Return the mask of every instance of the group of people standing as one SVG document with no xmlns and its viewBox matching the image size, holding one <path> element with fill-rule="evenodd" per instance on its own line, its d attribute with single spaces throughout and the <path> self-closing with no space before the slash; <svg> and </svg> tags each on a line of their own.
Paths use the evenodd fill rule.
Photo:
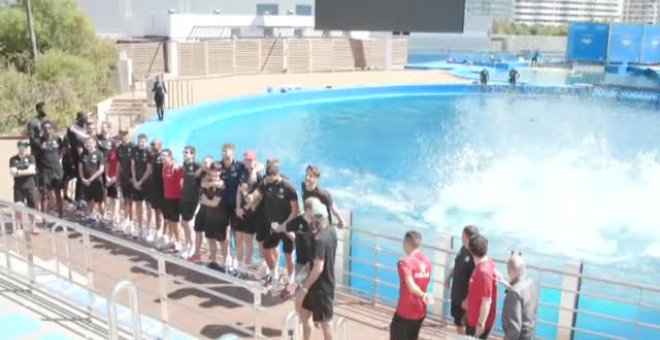
<svg viewBox="0 0 660 340">
<path fill-rule="evenodd" d="M 98 133 L 89 115 L 79 113 L 76 121 L 61 138 L 47 116 L 45 103 L 36 105 L 37 117 L 28 124 L 29 141 L 18 141 L 18 153 L 10 159 L 10 173 L 14 178 L 14 200 L 45 212 L 55 211 L 62 218 L 64 214 L 63 201 L 84 202 L 88 226 L 111 229 L 196 263 L 202 263 L 202 246 L 205 238 L 208 243 L 208 268 L 246 278 L 261 268 L 263 284 L 285 298 L 295 296 L 295 305 L 302 321 L 304 338 L 309 340 L 315 322 L 322 330 L 324 339 L 332 339 L 332 321 L 335 285 L 334 265 L 337 242 L 336 226 L 342 229 L 346 224 L 329 192 L 319 186 L 321 171 L 316 165 L 307 166 L 300 188 L 304 210 L 300 212 L 298 191 L 286 176 L 281 173 L 278 159 L 269 159 L 265 165 L 259 162 L 255 150 L 244 151 L 242 161 L 235 159 L 236 147 L 229 143 L 223 145 L 221 159 L 215 161 L 209 155 L 198 163 L 196 147 L 185 146 L 181 164 L 177 163 L 170 149 L 164 149 L 161 140 L 148 141 L 147 135 L 140 134 L 135 145 L 126 131 L 120 131 L 118 136 L 111 137 L 109 124 L 103 122 Z M 474 226 L 466 226 L 462 234 L 463 246 L 456 256 L 453 269 L 445 282 L 451 289 L 451 313 L 459 333 L 486 339 L 495 325 L 498 281 L 507 289 L 502 316 L 505 339 L 532 339 L 534 335 L 537 299 L 535 285 L 525 276 L 525 265 L 521 254 L 514 252 L 506 265 L 510 281 L 504 281 L 497 272 L 493 261 L 488 255 L 488 241 Z M 418 338 L 427 310 L 433 299 L 428 291 L 433 263 L 421 252 L 422 235 L 414 230 L 404 235 L 403 248 L 406 255 L 397 264 L 400 281 L 399 302 L 390 327 L 391 340 L 413 340 Z M 285 257 L 286 274 L 279 276 L 280 243 Z M 255 262 L 253 246 L 256 240 L 262 263 Z M 230 246 L 231 237 L 236 241 L 232 256 Z M 72 190 L 68 190 L 70 181 L 76 182 Z M 75 201 L 70 199 L 69 191 L 75 195 Z M 114 208 L 106 209 L 106 202 Z"/>
<path fill-rule="evenodd" d="M 14 180 L 14 201 L 51 213 L 53 209 L 62 218 L 65 214 L 63 200 L 80 207 L 86 226 L 108 229 L 195 263 L 205 262 L 209 268 L 244 278 L 262 280 L 264 285 L 284 298 L 295 297 L 296 307 L 303 321 L 305 338 L 309 340 L 314 322 L 320 326 L 326 339 L 331 339 L 334 292 L 334 261 L 337 244 L 336 227 L 342 228 L 346 224 L 329 192 L 319 186 L 321 171 L 316 165 L 307 166 L 300 188 L 303 208 L 301 213 L 298 189 L 280 171 L 279 159 L 269 159 L 265 165 L 259 162 L 255 150 L 246 150 L 241 161 L 235 158 L 236 148 L 232 143 L 223 144 L 221 158 L 217 161 L 208 156 L 198 162 L 196 149 L 193 145 L 185 146 L 181 163 L 176 163 L 172 150 L 163 148 L 162 141 L 155 139 L 150 142 L 145 134 L 138 135 L 135 144 L 126 131 L 120 131 L 118 136 L 110 136 L 110 125 L 102 122 L 100 131 L 96 133 L 96 124 L 89 115 L 81 114 L 62 138 L 47 117 L 45 103 L 38 103 L 37 116 L 28 126 L 29 141 L 18 141 L 18 152 L 10 161 L 10 170 Z M 279 271 L 280 243 L 284 254 L 286 269 L 282 276 Z M 253 257 L 255 240 L 258 245 L 258 253 L 263 261 L 259 262 Z M 201 251 L 205 238 L 208 244 L 208 256 Z M 74 182 L 69 191 L 69 181 Z M 230 246 L 232 238 L 236 247 Z"/>
</svg>

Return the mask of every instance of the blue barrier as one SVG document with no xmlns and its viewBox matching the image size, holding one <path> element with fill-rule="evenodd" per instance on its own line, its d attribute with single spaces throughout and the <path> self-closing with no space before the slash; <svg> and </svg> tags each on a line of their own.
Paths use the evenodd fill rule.
<svg viewBox="0 0 660 340">
<path fill-rule="evenodd" d="M 605 62 L 607 55 L 609 24 L 587 23 L 572 23 L 569 27 L 567 53 L 569 61 L 594 62 Z"/>
<path fill-rule="evenodd" d="M 642 41 L 640 55 L 640 63 L 647 64 L 653 64 L 660 63 L 660 25 L 645 25 L 643 29 Z"/>
<path fill-rule="evenodd" d="M 636 63 L 640 61 L 642 42 L 643 29 L 642 25 L 624 24 L 615 24 L 610 25 L 610 29 L 607 58 L 609 62 L 623 62 Z"/>
</svg>

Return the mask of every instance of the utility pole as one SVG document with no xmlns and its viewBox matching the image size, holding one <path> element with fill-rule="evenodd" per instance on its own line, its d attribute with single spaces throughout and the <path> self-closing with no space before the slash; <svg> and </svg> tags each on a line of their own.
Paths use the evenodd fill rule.
<svg viewBox="0 0 660 340">
<path fill-rule="evenodd" d="M 28 28 L 31 46 L 31 50 L 32 54 L 33 62 L 36 62 L 36 60 L 38 53 L 35 33 L 34 28 L 34 23 L 31 4 L 31 0 L 24 0 L 24 2 L 27 18 Z"/>
</svg>

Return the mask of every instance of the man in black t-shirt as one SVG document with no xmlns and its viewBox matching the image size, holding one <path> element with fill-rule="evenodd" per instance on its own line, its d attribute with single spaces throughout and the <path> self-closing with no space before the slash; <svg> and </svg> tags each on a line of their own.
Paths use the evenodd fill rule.
<svg viewBox="0 0 660 340">
<path fill-rule="evenodd" d="M 67 164 L 68 168 L 65 168 L 65 177 L 76 177 L 75 192 L 75 200 L 78 204 L 80 208 L 84 199 L 83 194 L 83 186 L 79 177 L 78 166 L 84 152 L 84 143 L 85 139 L 91 136 L 86 132 L 88 128 L 86 125 L 91 125 L 88 129 L 93 129 L 93 123 L 89 121 L 88 114 L 79 111 L 76 115 L 76 122 L 67 128 L 67 144 L 69 147 L 69 152 L 68 152 L 71 164 Z"/>
<path fill-rule="evenodd" d="M 465 334 L 466 321 L 466 311 L 463 307 L 463 301 L 467 298 L 468 292 L 469 281 L 475 266 L 473 258 L 467 247 L 470 239 L 478 234 L 477 228 L 473 226 L 467 226 L 463 229 L 462 236 L 462 241 L 463 245 L 457 254 L 454 261 L 454 267 L 445 281 L 445 286 L 448 290 L 451 283 L 451 293 L 450 297 L 451 303 L 450 311 L 454 321 L 458 334 Z"/>
<path fill-rule="evenodd" d="M 142 211 L 146 185 L 148 180 L 152 173 L 152 156 L 147 144 L 147 136 L 141 133 L 138 137 L 138 145 L 132 149 L 132 154 L 131 165 L 132 177 L 133 193 L 132 197 L 135 204 L 135 212 L 134 216 L 138 228 L 134 230 L 133 235 L 134 238 L 146 238 L 148 235 L 148 231 L 145 225 L 143 229 L 143 216 Z"/>
<path fill-rule="evenodd" d="M 164 200 L 163 177 L 162 173 L 163 165 L 162 141 L 157 139 L 152 141 L 151 148 L 151 159 L 152 173 L 148 180 L 144 193 L 145 193 L 145 199 L 148 205 L 147 210 L 147 228 L 151 223 L 152 215 L 155 220 L 155 229 L 148 230 L 145 240 L 150 243 L 155 241 L 158 237 L 162 229 L 162 235 L 166 234 L 164 226 L 162 207 Z"/>
<path fill-rule="evenodd" d="M 49 207 L 47 202 L 52 200 L 54 194 L 59 217 L 63 217 L 62 197 L 63 179 L 63 168 L 61 162 L 61 157 L 63 153 L 63 143 L 61 138 L 57 137 L 54 133 L 54 128 L 50 122 L 43 122 L 42 127 L 43 136 L 39 141 L 37 146 L 37 167 L 39 170 L 39 186 L 43 193 L 41 197 L 42 212 L 48 212 Z"/>
<path fill-rule="evenodd" d="M 313 250 L 314 231 L 310 225 L 314 220 L 314 213 L 313 209 L 315 205 L 323 205 L 317 198 L 312 197 L 304 200 L 304 213 L 294 219 L 285 225 L 280 225 L 277 232 L 293 232 L 293 235 L 287 234 L 289 237 L 293 237 L 295 244 L 296 261 L 295 266 L 295 281 L 300 284 L 304 282 L 311 268 L 311 254 Z M 288 286 L 282 293 L 282 297 L 286 297 L 291 294 L 293 287 Z M 297 310 L 299 314 L 302 312 Z"/>
<path fill-rule="evenodd" d="M 36 161 L 34 157 L 29 154 L 29 141 L 22 140 L 17 143 L 18 150 L 18 154 L 11 157 L 9 163 L 10 173 L 14 179 L 14 202 L 27 204 L 26 205 L 31 208 L 35 208 L 36 204 L 36 195 L 35 191 L 36 187 L 35 183 L 36 165 Z"/>
<path fill-rule="evenodd" d="M 198 208 L 200 196 L 202 171 L 200 165 L 195 161 L 196 153 L 196 149 L 192 146 L 185 146 L 183 153 L 183 157 L 184 161 L 182 167 L 184 172 L 183 179 L 182 195 L 180 201 L 181 226 L 184 232 L 185 242 L 184 249 L 188 251 L 182 253 L 182 257 L 186 259 L 194 255 L 195 249 L 192 240 L 192 235 L 190 223 L 193 219 Z"/>
<path fill-rule="evenodd" d="M 239 186 L 239 181 L 244 171 L 244 165 L 242 162 L 235 159 L 235 145 L 231 143 L 225 143 L 222 148 L 222 160 L 219 165 L 222 172 L 222 179 L 226 186 L 226 190 L 223 199 L 225 209 L 227 209 L 226 214 L 228 216 L 232 234 L 235 241 L 237 236 L 233 234 L 236 232 L 236 198 Z"/>
<path fill-rule="evenodd" d="M 333 317 L 333 309 L 335 286 L 334 267 L 337 244 L 337 236 L 335 228 L 330 225 L 326 215 L 327 211 L 324 207 L 314 204 L 313 211 L 314 218 L 310 226 L 317 231 L 314 237 L 312 257 L 313 264 L 310 272 L 296 296 L 296 305 L 301 306 L 300 320 L 303 326 L 303 338 L 307 340 L 311 339 L 312 322 L 320 325 L 323 331 L 323 339 L 328 340 L 332 339 L 332 332 L 331 321 Z"/>
<path fill-rule="evenodd" d="M 251 266 L 253 253 L 254 236 L 261 225 L 267 224 L 263 215 L 263 209 L 261 205 L 252 210 L 243 197 L 253 192 L 264 177 L 263 170 L 263 165 L 257 161 L 256 151 L 249 150 L 244 153 L 244 164 L 245 168 L 239 179 L 239 190 L 236 196 L 236 222 L 234 227 L 236 231 L 237 240 L 236 255 L 238 263 L 238 273 L 247 275 L 247 268 Z M 259 243 L 259 250 L 263 258 L 263 242 L 266 236 L 260 233 L 256 235 Z"/>
<path fill-rule="evenodd" d="M 124 214 L 125 220 L 119 230 L 127 235 L 132 233 L 133 207 L 133 203 L 132 168 L 132 154 L 134 146 L 129 136 L 127 131 L 123 130 L 119 132 L 121 143 L 117 148 L 118 170 L 119 188 L 124 201 Z"/>
<path fill-rule="evenodd" d="M 88 216 L 92 218 L 97 226 L 101 221 L 95 210 L 97 204 L 101 204 L 104 198 L 103 189 L 103 176 L 105 169 L 105 159 L 101 151 L 97 150 L 97 142 L 95 138 L 89 137 L 85 142 L 86 152 L 84 153 L 79 165 L 79 176 L 84 189 L 84 195 L 86 199 Z"/>
<path fill-rule="evenodd" d="M 100 133 L 96 135 L 97 150 L 101 152 L 105 161 L 107 162 L 110 152 L 113 147 L 113 139 L 110 135 L 110 122 L 102 122 Z M 102 202 L 100 206 L 100 213 L 102 218 L 105 217 L 106 205 L 106 199 L 110 190 L 107 183 L 107 176 L 103 175 L 101 177 L 103 184 L 103 198 Z"/>
<path fill-rule="evenodd" d="M 277 267 L 279 260 L 278 246 L 281 240 L 284 244 L 284 248 L 288 277 L 287 286 L 293 278 L 294 266 L 292 254 L 294 249 L 294 243 L 286 234 L 282 233 L 276 232 L 280 225 L 286 225 L 298 215 L 298 197 L 295 189 L 288 180 L 281 177 L 279 170 L 279 165 L 276 161 L 267 165 L 266 176 L 265 180 L 261 182 L 253 193 L 246 196 L 247 203 L 255 206 L 253 203 L 260 200 L 264 210 L 265 218 L 267 223 L 261 228 L 269 228 L 264 232 L 267 236 L 264 241 L 264 258 L 271 273 L 265 277 L 265 285 L 269 286 L 274 282 L 277 286 L 279 282 Z"/>
<path fill-rule="evenodd" d="M 18 153 L 10 158 L 9 162 L 10 174 L 14 179 L 14 185 L 13 190 L 14 202 L 21 204 L 25 204 L 31 208 L 35 208 L 36 204 L 36 187 L 35 183 L 36 165 L 36 161 L 34 157 L 28 153 L 30 142 L 27 140 L 22 140 L 17 142 Z M 33 228 L 33 233 L 36 233 L 36 229 Z M 22 217 L 19 213 L 19 218 L 22 219 Z M 19 225 L 18 227 L 23 227 Z"/>
<path fill-rule="evenodd" d="M 27 128 L 27 132 L 29 137 L 29 143 L 33 153 L 36 156 L 35 152 L 37 152 L 39 142 L 42 138 L 42 125 L 47 119 L 46 106 L 44 102 L 37 103 L 35 108 L 37 113 L 37 116 L 31 120 L 28 124 Z"/>
<path fill-rule="evenodd" d="M 319 182 L 321 174 L 320 169 L 314 165 L 309 165 L 306 170 L 306 174 L 305 181 L 301 184 L 303 200 L 305 200 L 310 197 L 316 197 L 325 205 L 330 223 L 333 224 L 333 214 L 337 220 L 337 226 L 342 229 L 346 224 L 342 216 L 334 202 L 330 193 L 319 186 Z"/>
</svg>

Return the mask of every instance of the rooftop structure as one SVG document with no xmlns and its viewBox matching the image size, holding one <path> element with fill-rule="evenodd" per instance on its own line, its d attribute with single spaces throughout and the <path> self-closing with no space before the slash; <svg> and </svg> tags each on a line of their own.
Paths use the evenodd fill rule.
<svg viewBox="0 0 660 340">
<path fill-rule="evenodd" d="M 566 24 L 570 22 L 619 22 L 620 20 L 622 11 L 621 0 L 515 0 L 514 21 L 518 23 L 531 24 L 556 25 Z"/>
<path fill-rule="evenodd" d="M 623 12 L 622 21 L 629 23 L 652 24 L 660 24 L 660 0 L 625 0 L 623 6 Z"/>
</svg>

